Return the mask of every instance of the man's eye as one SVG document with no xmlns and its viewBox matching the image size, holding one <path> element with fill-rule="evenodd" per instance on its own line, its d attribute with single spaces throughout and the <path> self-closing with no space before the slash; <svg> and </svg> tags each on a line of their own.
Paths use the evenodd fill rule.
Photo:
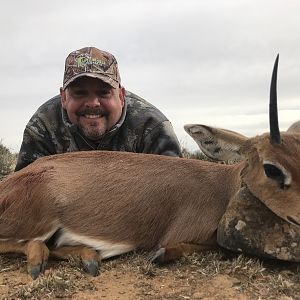
<svg viewBox="0 0 300 300">
<path fill-rule="evenodd" d="M 83 90 L 77 90 L 73 92 L 75 96 L 83 96 L 87 95 L 87 92 Z"/>
<path fill-rule="evenodd" d="M 101 90 L 97 92 L 98 96 L 101 97 L 108 97 L 110 94 L 110 90 Z"/>
</svg>

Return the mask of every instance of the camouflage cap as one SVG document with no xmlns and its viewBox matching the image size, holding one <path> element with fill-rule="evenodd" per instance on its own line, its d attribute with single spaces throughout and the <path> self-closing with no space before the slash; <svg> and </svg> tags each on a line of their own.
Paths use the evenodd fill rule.
<svg viewBox="0 0 300 300">
<path fill-rule="evenodd" d="M 121 81 L 118 69 L 117 61 L 113 55 L 107 52 L 98 49 L 93 47 L 87 47 L 71 52 L 66 59 L 65 64 L 65 69 L 63 82 L 63 86 L 64 90 L 72 81 L 82 76 L 87 76 L 100 79 L 109 84 L 114 88 L 118 87 Z"/>
</svg>

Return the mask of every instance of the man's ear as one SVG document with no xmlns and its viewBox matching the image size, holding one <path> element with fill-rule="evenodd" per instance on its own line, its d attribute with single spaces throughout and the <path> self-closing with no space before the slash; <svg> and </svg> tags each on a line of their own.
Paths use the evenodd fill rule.
<svg viewBox="0 0 300 300">
<path fill-rule="evenodd" d="M 61 102 L 63 108 L 65 109 L 66 107 L 65 108 L 66 104 L 66 92 L 61 86 L 60 90 Z"/>
<path fill-rule="evenodd" d="M 119 96 L 121 103 L 122 107 L 124 107 L 125 101 L 125 88 L 122 86 L 120 86 L 119 89 Z"/>
</svg>

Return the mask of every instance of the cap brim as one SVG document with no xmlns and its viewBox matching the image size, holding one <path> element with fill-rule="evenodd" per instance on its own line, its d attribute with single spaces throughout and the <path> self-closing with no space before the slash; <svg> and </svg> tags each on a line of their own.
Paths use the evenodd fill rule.
<svg viewBox="0 0 300 300">
<path fill-rule="evenodd" d="M 63 84 L 63 89 L 66 89 L 69 84 L 75 80 L 81 77 L 85 77 L 83 76 L 89 77 L 96 78 L 101 80 L 108 84 L 114 88 L 120 87 L 119 86 L 119 82 L 116 81 L 112 79 L 106 75 L 98 73 L 82 73 L 73 77 Z"/>
</svg>

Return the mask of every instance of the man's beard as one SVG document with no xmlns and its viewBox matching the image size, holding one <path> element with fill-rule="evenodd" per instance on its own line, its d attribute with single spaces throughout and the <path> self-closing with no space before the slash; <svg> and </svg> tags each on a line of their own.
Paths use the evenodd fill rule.
<svg viewBox="0 0 300 300">
<path fill-rule="evenodd" d="M 78 126 L 79 130 L 83 133 L 83 135 L 89 139 L 94 140 L 94 141 L 97 140 L 101 139 L 101 138 L 106 132 L 107 131 L 106 128 L 97 126 L 91 126 L 87 125 L 81 126 L 83 125 L 79 123 Z"/>
</svg>

